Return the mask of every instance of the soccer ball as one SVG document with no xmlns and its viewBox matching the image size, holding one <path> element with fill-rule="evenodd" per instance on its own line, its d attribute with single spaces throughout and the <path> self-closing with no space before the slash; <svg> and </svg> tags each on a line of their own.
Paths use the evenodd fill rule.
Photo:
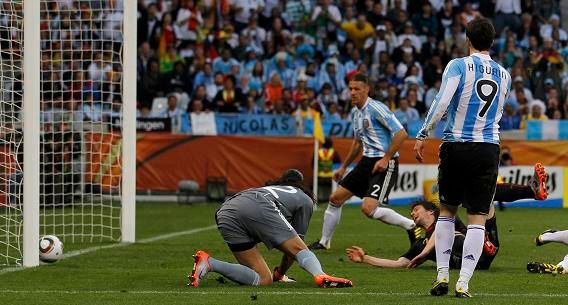
<svg viewBox="0 0 568 305">
<path fill-rule="evenodd" d="M 39 244 L 40 260 L 44 262 L 50 263 L 55 262 L 59 260 L 63 257 L 63 243 L 59 239 L 59 238 L 53 235 L 47 235 L 40 238 Z"/>
</svg>

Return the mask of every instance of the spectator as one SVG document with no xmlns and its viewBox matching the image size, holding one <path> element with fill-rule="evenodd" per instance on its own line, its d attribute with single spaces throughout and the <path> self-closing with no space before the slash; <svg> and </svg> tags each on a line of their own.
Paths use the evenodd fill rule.
<svg viewBox="0 0 568 305">
<path fill-rule="evenodd" d="M 543 24 L 540 29 L 540 34 L 543 39 L 552 39 L 557 45 L 557 47 L 564 44 L 568 39 L 568 35 L 566 31 L 560 27 L 560 17 L 556 14 L 552 14 L 549 19 L 548 24 Z"/>
<path fill-rule="evenodd" d="M 212 65 L 214 74 L 215 73 L 222 73 L 223 75 L 227 74 L 231 71 L 231 67 L 234 65 L 238 65 L 239 63 L 237 60 L 231 57 L 231 51 L 227 48 L 222 51 L 222 56 L 217 58 L 213 61 L 213 65 Z"/>
<path fill-rule="evenodd" d="M 430 108 L 434 100 L 440 89 L 441 85 L 441 79 L 439 79 L 435 81 L 433 86 L 429 88 L 425 95 L 424 100 L 424 104 L 426 109 Z"/>
<path fill-rule="evenodd" d="M 381 24 L 386 18 L 385 14 L 383 11 L 384 8 L 382 3 L 380 2 L 367 1 L 365 2 L 372 3 L 372 9 L 368 9 L 367 12 L 367 16 L 366 14 L 367 19 L 375 29 L 379 24 Z"/>
<path fill-rule="evenodd" d="M 199 29 L 203 26 L 203 21 L 200 10 L 198 10 L 195 4 L 194 0 L 183 0 L 180 8 L 178 11 L 176 19 L 176 35 L 180 40 L 185 41 L 195 41 L 198 37 L 198 33 Z"/>
<path fill-rule="evenodd" d="M 316 6 L 312 13 L 311 20 L 315 27 L 315 32 L 317 39 L 317 44 L 320 44 L 323 39 L 328 37 L 328 35 L 334 36 L 336 28 L 336 24 L 340 23 L 342 18 L 339 10 L 336 5 L 331 4 L 331 0 L 321 0 L 320 5 Z"/>
<path fill-rule="evenodd" d="M 406 130 L 408 130 L 409 123 L 410 124 L 419 121 L 420 117 L 420 116 L 417 110 L 409 105 L 409 103 L 406 98 L 402 98 L 399 102 L 399 106 L 394 112 L 394 113 L 396 117 Z"/>
<path fill-rule="evenodd" d="M 246 102 L 242 108 L 241 106 L 240 113 L 243 114 L 262 114 L 263 112 L 261 108 L 257 105 L 255 100 L 253 96 L 247 96 L 246 98 Z"/>
<path fill-rule="evenodd" d="M 333 103 L 337 104 L 338 103 L 338 99 L 337 95 L 333 92 L 332 87 L 329 83 L 325 83 L 322 87 L 320 95 L 317 97 L 317 101 L 322 103 L 326 108 L 329 104 Z"/>
<path fill-rule="evenodd" d="M 529 104 L 534 100 L 532 93 L 529 89 L 524 87 L 524 82 L 523 77 L 517 75 L 514 79 L 510 96 L 510 99 L 514 100 L 517 104 L 518 103 L 516 91 L 523 91 L 524 95 L 524 96 Z"/>
<path fill-rule="evenodd" d="M 197 98 L 190 103 L 191 108 L 189 112 L 196 114 L 200 114 L 204 111 L 204 107 L 202 102 L 203 101 Z"/>
<path fill-rule="evenodd" d="M 235 12 L 234 17 L 234 23 L 236 31 L 239 32 L 245 28 L 250 21 L 251 17 L 256 16 L 263 10 L 264 0 L 232 0 L 231 3 L 231 9 Z"/>
<path fill-rule="evenodd" d="M 208 98 L 206 90 L 204 85 L 201 85 L 197 86 L 193 93 L 192 100 L 200 100 L 202 104 L 202 107 L 207 110 L 212 110 L 210 109 L 214 108 L 212 103 L 210 99 Z M 190 108 L 186 111 L 190 112 Z M 189 107 L 193 107 L 190 104 Z"/>
<path fill-rule="evenodd" d="M 436 36 L 438 29 L 438 21 L 436 16 L 432 14 L 432 9 L 431 4 L 427 1 L 423 1 L 422 5 L 421 12 L 416 14 L 412 17 L 412 22 L 417 30 L 417 34 L 423 36 L 431 35 Z"/>
<path fill-rule="evenodd" d="M 503 115 L 499 123 L 500 129 L 503 130 L 507 130 L 518 129 L 520 128 L 521 118 L 520 116 L 515 110 L 512 103 L 506 103 L 505 102 Z"/>
<path fill-rule="evenodd" d="M 495 3 L 495 27 L 497 35 L 501 33 L 505 26 L 508 26 L 512 31 L 516 31 L 520 25 L 520 19 L 519 17 L 522 12 L 521 9 L 521 0 L 496 0 Z"/>
<path fill-rule="evenodd" d="M 142 89 L 143 95 L 139 98 L 142 105 L 151 107 L 151 103 L 155 97 L 159 97 L 164 95 L 163 89 L 161 85 L 161 80 L 158 61 L 152 59 L 149 63 L 149 68 L 148 73 L 144 74 L 142 81 Z"/>
<path fill-rule="evenodd" d="M 270 109 L 271 105 L 282 98 L 283 86 L 280 77 L 277 73 L 273 73 L 270 80 L 270 83 L 267 84 L 264 91 L 265 95 L 266 107 Z"/>
<path fill-rule="evenodd" d="M 267 34 L 265 29 L 261 27 L 258 27 L 258 22 L 257 17 L 252 15 L 247 26 L 240 34 L 243 35 L 247 38 L 253 48 L 258 49 L 263 49 L 263 43 L 267 38 Z"/>
<path fill-rule="evenodd" d="M 530 109 L 530 113 L 526 116 L 523 119 L 521 123 L 521 128 L 524 129 L 526 128 L 527 121 L 536 120 L 544 121 L 548 120 L 548 118 L 544 113 L 546 108 L 543 102 L 539 100 L 534 100 L 532 104 L 529 105 Z"/>
<path fill-rule="evenodd" d="M 239 106 L 244 101 L 240 89 L 236 88 L 236 80 L 233 75 L 229 75 L 224 78 L 224 82 L 223 89 L 218 92 L 214 99 L 216 105 L 219 112 L 230 113 L 234 113 L 238 112 Z"/>
<path fill-rule="evenodd" d="M 186 73 L 186 67 L 183 61 L 179 61 L 174 64 L 174 70 L 164 76 L 164 86 L 168 92 L 173 92 L 177 88 L 181 88 L 183 92 L 190 93 L 192 86 L 190 82 L 189 78 Z"/>
<path fill-rule="evenodd" d="M 161 115 L 161 117 L 165 118 L 169 118 L 176 119 L 182 114 L 185 112 L 178 108 L 178 100 L 176 95 L 174 94 L 170 94 L 167 98 L 167 107 Z"/>
<path fill-rule="evenodd" d="M 345 22 L 340 25 L 341 29 L 346 32 L 347 38 L 354 42 L 356 48 L 360 49 L 363 48 L 365 42 L 374 32 L 373 27 L 367 20 L 365 14 L 359 14 L 355 22 L 349 21 Z"/>
<path fill-rule="evenodd" d="M 170 45 L 167 49 L 167 53 L 163 53 L 161 54 L 159 59 L 160 63 L 160 73 L 163 74 L 171 73 L 174 69 L 174 66 L 176 62 L 182 62 L 183 64 L 184 59 L 180 56 L 178 50 L 172 45 Z"/>
<path fill-rule="evenodd" d="M 338 105 L 334 103 L 331 103 L 327 108 L 327 112 L 324 116 L 324 119 L 333 120 L 340 120 L 341 118 L 341 117 L 338 110 Z"/>
</svg>

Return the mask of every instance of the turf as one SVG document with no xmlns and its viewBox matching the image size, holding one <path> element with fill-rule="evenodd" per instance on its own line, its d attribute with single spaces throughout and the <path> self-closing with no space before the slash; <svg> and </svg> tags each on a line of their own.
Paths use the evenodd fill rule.
<svg viewBox="0 0 568 305">
<path fill-rule="evenodd" d="M 535 275 L 526 272 L 526 263 L 531 260 L 557 262 L 568 252 L 567 246 L 559 245 L 534 246 L 532 240 L 536 234 L 547 228 L 565 228 L 568 211 L 557 209 L 511 209 L 497 214 L 502 247 L 490 270 L 476 273 L 470 285 L 474 299 L 461 301 L 449 296 L 435 298 L 428 295 L 428 290 L 435 275 L 434 265 L 429 262 L 415 270 L 394 270 L 373 268 L 366 265 L 352 263 L 345 258 L 344 248 L 355 244 L 364 247 L 369 254 L 394 259 L 406 251 L 408 244 L 406 233 L 398 228 L 390 227 L 364 217 L 357 207 L 346 207 L 330 251 L 317 253 L 327 273 L 352 279 L 355 288 L 330 290 L 318 288 L 307 273 L 294 265 L 288 274 L 297 279 L 297 283 L 279 283 L 269 287 L 242 287 L 223 279 L 217 274 L 209 274 L 198 289 L 186 288 L 186 276 L 192 265 L 191 254 L 198 249 L 205 249 L 218 259 L 235 261 L 214 227 L 190 234 L 182 234 L 165 239 L 100 250 L 66 259 L 56 263 L 16 272 L 0 273 L 0 304 L 242 304 L 446 304 L 460 302 L 471 304 L 568 304 L 568 295 L 564 289 L 568 276 Z M 139 204 L 137 208 L 137 239 L 142 240 L 170 233 L 212 226 L 216 204 L 185 205 L 165 204 Z M 319 237 L 323 212 L 322 208 L 314 213 L 307 241 L 311 242 Z M 277 265 L 281 257 L 278 251 L 267 253 L 263 247 L 269 267 Z M 67 253 L 93 244 L 67 244 Z M 454 281 L 458 277 L 454 270 L 451 275 Z M 400 212 L 407 213 L 407 208 L 397 208 Z"/>
</svg>

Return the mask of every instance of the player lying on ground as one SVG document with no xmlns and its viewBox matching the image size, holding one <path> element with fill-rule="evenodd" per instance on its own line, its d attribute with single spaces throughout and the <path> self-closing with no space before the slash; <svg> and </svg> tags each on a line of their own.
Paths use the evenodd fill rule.
<svg viewBox="0 0 568 305">
<path fill-rule="evenodd" d="M 401 145 L 407 137 L 407 133 L 391 111 L 382 103 L 369 97 L 369 85 L 367 76 L 360 74 L 355 74 L 349 82 L 349 87 L 353 107 L 351 114 L 354 132 L 354 137 L 350 151 L 343 164 L 334 174 L 333 179 L 340 182 L 338 188 L 330 197 L 330 201 L 324 215 L 321 239 L 311 244 L 310 250 L 329 249 L 334 231 L 340 220 L 342 207 L 345 202 L 354 195 L 362 199 L 361 211 L 369 218 L 379 220 L 387 224 L 398 226 L 408 231 L 410 238 L 414 237 L 414 223 L 409 219 L 382 205 L 388 203 L 388 196 L 398 176 L 398 151 Z M 363 157 L 352 171 L 344 177 L 346 169 L 360 154 L 362 150 Z"/>
<path fill-rule="evenodd" d="M 374 266 L 386 268 L 401 268 L 416 267 L 426 260 L 436 261 L 436 256 L 433 245 L 434 240 L 433 235 L 437 218 L 439 214 L 439 210 L 433 203 L 426 201 L 420 201 L 413 204 L 411 210 L 411 216 L 417 226 L 424 228 L 426 232 L 426 236 L 415 241 L 408 250 L 396 260 L 375 257 L 368 255 L 361 247 L 355 246 L 346 249 L 346 253 L 351 261 L 359 263 L 365 263 Z M 497 227 L 494 209 L 491 209 L 486 225 L 487 234 L 485 240 L 483 252 L 475 269 L 488 269 L 497 254 L 499 247 L 499 243 L 497 231 Z M 467 228 L 460 219 L 456 217 L 454 242 L 450 258 L 450 268 L 456 269 L 461 267 L 463 245 Z M 410 263 L 421 254 L 421 258 L 414 261 L 414 266 Z"/>
<path fill-rule="evenodd" d="M 315 201 L 312 193 L 302 185 L 303 177 L 298 170 L 288 170 L 276 181 L 265 187 L 250 189 L 241 192 L 226 200 L 216 214 L 216 220 L 219 231 L 239 264 L 232 264 L 215 259 L 203 251 L 198 251 L 194 256 L 195 262 L 189 277 L 190 286 L 198 287 L 201 279 L 209 272 L 216 272 L 242 285 L 269 285 L 275 280 L 280 280 L 295 260 L 299 265 L 313 276 L 317 286 L 328 288 L 352 287 L 352 282 L 346 279 L 333 277 L 324 273 L 318 259 L 307 247 L 302 239 L 306 233 L 312 214 Z M 284 253 L 281 264 L 272 273 L 257 247 L 257 243 L 264 243 L 269 250 L 276 248 Z"/>
<path fill-rule="evenodd" d="M 568 255 L 566 255 L 562 261 L 557 264 L 547 263 L 531 262 L 527 264 L 527 270 L 532 273 L 540 273 L 563 274 L 568 274 Z M 550 243 L 560 243 L 568 245 L 568 230 L 561 231 L 549 229 L 545 231 L 540 234 L 535 238 L 535 242 L 537 246 L 541 246 Z"/>
<path fill-rule="evenodd" d="M 435 205 L 427 201 L 423 201 L 412 204 L 411 216 L 417 226 L 425 230 L 427 236 L 419 239 L 411 245 L 410 249 L 397 260 L 384 259 L 367 255 L 362 248 L 354 246 L 346 250 L 347 255 L 352 261 L 366 263 L 374 266 L 388 268 L 398 268 L 415 267 L 426 260 L 436 261 L 434 247 L 435 238 L 431 238 L 434 231 L 436 221 L 439 211 Z M 525 199 L 545 200 L 548 196 L 546 185 L 548 176 L 543 166 L 538 162 L 534 168 L 534 173 L 527 186 L 507 183 L 497 183 L 494 201 L 509 202 Z M 475 269 L 488 269 L 499 249 L 499 243 L 495 213 L 492 206 L 485 225 L 487 233 L 485 238 L 484 249 Z M 463 243 L 467 229 L 461 220 L 456 216 L 454 244 L 450 260 L 450 268 L 460 268 L 461 264 Z M 426 247 L 429 241 L 431 248 Z M 433 196 L 434 201 L 439 200 Z M 437 196 L 437 192 L 432 195 Z"/>
</svg>

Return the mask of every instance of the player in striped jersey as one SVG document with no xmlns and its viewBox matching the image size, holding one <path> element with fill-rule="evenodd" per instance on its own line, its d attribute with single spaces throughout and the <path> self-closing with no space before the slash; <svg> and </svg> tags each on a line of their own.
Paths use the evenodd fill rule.
<svg viewBox="0 0 568 305">
<path fill-rule="evenodd" d="M 438 274 L 431 291 L 431 295 L 444 295 L 448 292 L 449 270 L 449 262 L 453 241 L 455 215 L 460 204 L 467 209 L 469 224 L 463 248 L 462 265 L 456 287 L 456 297 L 471 297 L 468 285 L 482 251 L 485 232 L 484 226 L 495 191 L 499 161 L 499 121 L 511 87 L 511 78 L 509 73 L 488 55 L 495 36 L 494 27 L 488 19 L 478 18 L 468 23 L 466 31 L 470 56 L 451 60 L 443 73 L 442 86 L 429 111 L 424 124 L 417 136 L 417 140 L 414 148 L 417 160 L 422 161 L 424 144 L 429 132 L 440 119 L 447 113 L 447 118 L 439 154 L 440 160 L 438 179 L 441 207 L 435 235 L 437 269 Z"/>
<path fill-rule="evenodd" d="M 353 107 L 351 115 L 354 131 L 354 138 L 350 152 L 342 165 L 334 174 L 334 180 L 340 180 L 338 189 L 331 195 L 329 204 L 325 212 L 321 239 L 310 245 L 310 249 L 329 249 L 333 233 L 340 219 L 342 205 L 354 195 L 363 199 L 362 212 L 370 218 L 379 220 L 385 223 L 399 226 L 407 230 L 413 236 L 414 221 L 380 205 L 388 203 L 388 196 L 398 176 L 398 151 L 403 141 L 407 138 L 407 134 L 403 127 L 386 105 L 369 97 L 369 88 L 367 76 L 361 74 L 355 74 L 350 81 L 349 86 Z M 358 157 L 363 150 L 363 158 L 352 171 L 342 179 L 347 167 Z"/>
</svg>

